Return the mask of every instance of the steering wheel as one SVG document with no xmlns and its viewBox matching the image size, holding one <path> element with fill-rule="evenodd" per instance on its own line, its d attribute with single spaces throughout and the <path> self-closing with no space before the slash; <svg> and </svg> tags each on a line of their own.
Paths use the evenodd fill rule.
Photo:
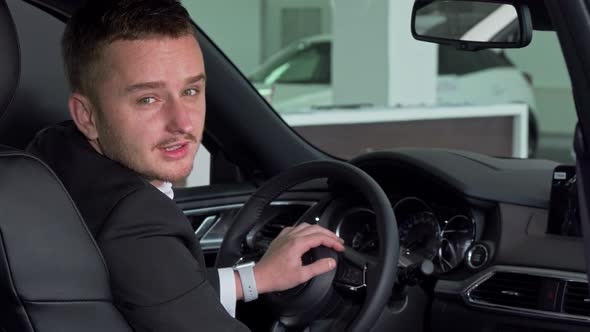
<svg viewBox="0 0 590 332">
<path fill-rule="evenodd" d="M 218 255 L 216 265 L 220 267 L 233 265 L 244 257 L 243 248 L 249 246 L 246 239 L 253 228 L 260 223 L 263 210 L 280 195 L 295 185 L 314 179 L 328 178 L 329 182 L 337 184 L 339 188 L 349 188 L 362 195 L 376 216 L 376 226 L 379 243 L 377 256 L 367 256 L 348 247 L 340 254 L 333 250 L 323 247 L 311 249 L 303 258 L 314 261 L 322 258 L 331 257 L 337 261 L 337 269 L 318 276 L 304 284 L 287 291 L 262 295 L 284 327 L 308 327 L 312 330 L 334 330 L 340 319 L 353 315 L 354 318 L 346 320 L 346 331 L 367 331 L 374 325 L 385 306 L 392 292 L 396 273 L 399 254 L 399 240 L 396 220 L 391 204 L 386 195 L 374 179 L 358 168 L 348 163 L 336 161 L 313 161 L 298 165 L 270 179 L 253 194 L 236 216 L 234 222 L 226 233 Z M 335 288 L 354 290 L 364 288 L 365 295 L 360 306 L 347 305 L 348 309 L 354 307 L 354 315 L 347 311 L 334 320 L 334 311 L 327 313 L 326 309 L 333 308 L 344 302 L 350 304 L 354 302 L 352 295 L 345 292 L 336 292 Z M 323 212 L 331 199 L 327 199 L 315 204 L 297 222 L 315 223 L 319 220 L 326 226 Z M 342 331 L 342 325 L 337 329 Z"/>
</svg>

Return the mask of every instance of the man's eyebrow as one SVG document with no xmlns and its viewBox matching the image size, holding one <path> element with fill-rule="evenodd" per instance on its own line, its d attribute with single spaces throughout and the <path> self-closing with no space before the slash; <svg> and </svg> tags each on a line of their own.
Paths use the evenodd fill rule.
<svg viewBox="0 0 590 332">
<path fill-rule="evenodd" d="M 194 76 L 186 79 L 186 83 L 189 84 L 195 83 L 202 80 L 204 83 L 206 80 L 206 75 L 204 74 L 200 74 L 195 76 Z"/>
<path fill-rule="evenodd" d="M 143 82 L 134 84 L 126 87 L 125 90 L 126 93 L 132 93 L 138 91 L 152 89 L 164 88 L 166 84 L 162 81 L 155 81 L 153 82 Z M 193 76 L 186 79 L 186 84 L 190 84 L 195 83 L 201 81 L 206 81 L 206 77 L 205 74 L 198 74 L 200 75 Z"/>
<path fill-rule="evenodd" d="M 125 90 L 126 93 L 131 93 L 142 90 L 154 89 L 163 88 L 165 85 L 165 83 L 161 81 L 155 81 L 153 82 L 143 82 L 131 85 L 126 87 Z"/>
</svg>

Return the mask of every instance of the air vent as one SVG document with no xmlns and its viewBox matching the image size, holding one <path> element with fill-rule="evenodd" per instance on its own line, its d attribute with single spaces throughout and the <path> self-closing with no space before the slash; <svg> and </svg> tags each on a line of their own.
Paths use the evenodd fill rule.
<svg viewBox="0 0 590 332">
<path fill-rule="evenodd" d="M 490 304 L 516 308 L 529 309 L 535 310 L 540 309 L 541 304 L 539 300 L 540 291 L 543 284 L 543 277 L 525 274 L 521 274 L 504 272 L 498 272 L 493 275 L 470 291 L 469 296 L 471 301 L 483 304 Z"/>
<path fill-rule="evenodd" d="M 520 267 L 498 266 L 492 268 L 478 276 L 473 283 L 464 290 L 463 295 L 468 304 L 482 308 L 486 307 L 491 310 L 510 311 L 525 315 L 542 316 L 587 323 L 590 322 L 590 294 L 586 275 L 582 273 Z"/>
<path fill-rule="evenodd" d="M 563 312 L 569 314 L 573 315 L 586 316 L 590 316 L 590 295 L 588 285 L 588 283 L 580 282 L 572 282 L 567 282 L 564 297 L 563 308 Z"/>
<path fill-rule="evenodd" d="M 271 222 L 264 225 L 260 231 L 259 235 L 263 237 L 268 239 L 272 239 L 276 238 L 281 231 L 286 227 L 287 227 L 286 219 L 282 219 L 284 220 L 274 220 Z"/>
<path fill-rule="evenodd" d="M 260 234 L 259 235 L 272 240 L 277 237 L 280 232 L 286 227 L 292 226 L 303 214 L 307 209 L 309 207 L 292 207 L 288 209 L 284 208 L 280 211 L 270 217 L 270 221 L 269 219 L 260 230 Z"/>
<path fill-rule="evenodd" d="M 254 237 L 253 245 L 251 243 L 251 247 L 267 249 L 270 244 L 278 235 L 284 228 L 291 226 L 296 222 L 297 218 L 288 214 L 279 214 L 266 223 L 257 231 L 255 227 L 253 231 Z"/>
</svg>

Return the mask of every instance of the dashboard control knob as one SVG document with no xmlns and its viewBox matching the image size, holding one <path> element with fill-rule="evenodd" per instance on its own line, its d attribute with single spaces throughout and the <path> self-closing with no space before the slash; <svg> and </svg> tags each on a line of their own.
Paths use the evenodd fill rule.
<svg viewBox="0 0 590 332">
<path fill-rule="evenodd" d="M 490 251 L 487 246 L 481 243 L 477 243 L 470 248 L 467 253 L 467 257 L 466 262 L 469 267 L 473 269 L 478 269 L 486 265 L 490 257 Z"/>
</svg>

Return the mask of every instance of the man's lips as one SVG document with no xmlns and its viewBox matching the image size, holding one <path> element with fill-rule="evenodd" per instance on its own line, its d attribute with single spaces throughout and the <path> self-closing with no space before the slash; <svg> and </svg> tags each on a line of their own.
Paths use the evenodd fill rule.
<svg viewBox="0 0 590 332">
<path fill-rule="evenodd" d="M 177 142 L 170 144 L 158 147 L 158 150 L 163 154 L 166 159 L 177 160 L 184 158 L 188 154 L 189 148 L 191 142 L 187 141 Z"/>
<path fill-rule="evenodd" d="M 173 151 L 183 147 L 184 146 L 189 144 L 191 142 L 178 142 L 176 143 L 167 145 L 159 147 L 161 149 L 168 151 Z"/>
<path fill-rule="evenodd" d="M 170 149 L 179 146 L 183 145 L 187 145 L 190 143 L 197 143 L 197 140 L 195 136 L 191 134 L 187 134 L 183 136 L 185 137 L 176 137 L 163 140 L 154 146 L 154 149 Z"/>
</svg>

